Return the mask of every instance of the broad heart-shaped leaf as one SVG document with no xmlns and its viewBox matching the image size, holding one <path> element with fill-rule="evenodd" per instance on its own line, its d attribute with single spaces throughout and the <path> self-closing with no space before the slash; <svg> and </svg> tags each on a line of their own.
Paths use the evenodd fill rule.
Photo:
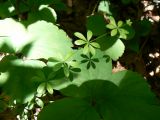
<svg viewBox="0 0 160 120">
<path fill-rule="evenodd" d="M 112 37 L 110 36 L 105 35 L 107 36 L 99 37 L 101 38 L 97 39 L 97 43 L 99 43 L 101 47 L 102 52 L 103 51 L 105 51 L 106 54 L 110 56 L 113 60 L 116 60 L 123 55 L 125 48 L 125 47 L 123 43 L 120 39 L 119 40 L 117 36 Z"/>
<path fill-rule="evenodd" d="M 106 31 L 106 26 L 105 28 L 106 24 L 105 21 L 103 17 L 104 16 L 98 15 L 95 15 L 88 17 L 86 27 L 87 25 L 87 29 L 92 31 L 93 35 L 97 36 L 100 35 L 104 34 Z"/>
<path fill-rule="evenodd" d="M 49 105 L 42 110 L 39 115 L 38 120 L 53 120 L 51 119 L 60 120 L 100 120 L 100 118 L 93 107 L 89 104 L 86 101 L 74 98 L 66 98 L 61 100 L 60 100 Z"/>
<path fill-rule="evenodd" d="M 35 75 L 36 72 L 42 69 L 45 65 L 46 64 L 42 62 L 37 60 L 28 60 L 14 59 L 16 58 L 5 56 L 2 60 L 3 62 L 3 59 L 7 59 L 2 63 L 0 65 L 0 69 L 1 67 L 4 69 L 2 75 L 3 73 L 3 80 L 4 78 L 6 79 L 4 83 L 0 85 L 2 87 L 3 91 L 10 95 L 12 101 L 13 100 L 17 99 L 17 102 L 21 102 L 23 103 L 29 101 L 31 97 L 35 93 L 38 86 L 37 82 L 32 80 L 31 78 Z M 2 76 L 0 74 L 0 80 Z M 3 68 L 6 66 L 6 69 Z"/>
<path fill-rule="evenodd" d="M 55 120 L 63 120 L 61 116 L 65 116 L 67 120 L 72 119 L 71 114 L 70 116 L 68 111 L 76 111 L 75 110 L 75 108 L 79 108 L 74 115 L 75 116 L 79 116 L 80 111 L 82 116 L 86 115 L 86 111 L 81 111 L 81 106 L 85 101 L 87 105 L 83 105 L 83 109 L 90 105 L 92 107 L 88 108 L 88 111 L 92 111 L 95 110 L 101 119 L 106 120 L 152 120 L 160 119 L 159 113 L 160 111 L 160 105 L 154 94 L 151 91 L 148 85 L 144 79 L 139 75 L 136 73 L 129 71 L 123 71 L 118 73 L 113 74 L 109 80 L 108 81 L 104 80 L 95 80 L 84 82 L 81 86 L 71 85 L 66 88 L 61 90 L 62 94 L 69 97 L 61 100 L 56 101 L 53 103 L 47 106 L 40 114 L 40 118 L 43 117 L 47 117 L 47 120 L 51 119 L 54 113 L 54 118 L 58 118 Z M 76 107 L 74 101 L 78 101 L 80 102 L 76 102 Z M 90 118 L 86 118 L 85 120 L 90 120 Z M 52 111 L 52 115 L 50 112 Z M 70 106 L 75 106 L 73 107 Z M 70 113 L 73 114 L 72 112 Z M 84 119 L 79 119 L 82 120 Z"/>
<path fill-rule="evenodd" d="M 122 29 L 126 30 L 128 32 L 123 32 L 126 33 L 127 39 L 128 40 L 132 39 L 135 35 L 135 30 L 130 26 L 126 24 L 124 25 L 123 25 Z M 122 36 L 122 38 L 123 38 L 123 37 Z"/>
<path fill-rule="evenodd" d="M 39 21 L 28 26 L 27 31 L 26 29 L 21 23 L 17 22 L 12 19 L 8 18 L 8 19 L 1 20 L 0 23 L 1 28 L 0 31 L 0 36 L 5 36 L 0 38 L 1 42 L 0 43 L 0 48 L 5 51 L 7 49 L 8 45 L 9 47 L 12 46 L 12 48 L 8 48 L 9 49 L 14 50 L 10 52 L 18 53 L 21 52 L 25 55 L 30 59 L 36 59 L 43 58 L 48 59 L 49 57 L 53 57 L 57 55 L 58 54 L 62 54 L 60 55 L 65 56 L 68 52 L 72 51 L 71 46 L 72 48 L 72 44 L 70 39 L 63 30 L 60 30 L 57 26 L 52 24 L 53 23 L 48 23 L 44 21 Z M 4 45 L 7 46 L 7 47 L 4 47 Z M 7 38 L 7 42 L 6 40 Z"/>
<path fill-rule="evenodd" d="M 41 5 L 37 11 L 29 12 L 28 17 L 28 21 L 31 23 L 35 22 L 39 20 L 46 20 L 44 21 L 55 23 L 57 19 L 57 16 L 55 11 L 53 11 L 55 10 L 50 7 L 43 5 Z"/>
<path fill-rule="evenodd" d="M 83 50 L 76 50 L 75 54 L 72 59 L 75 60 L 80 63 L 78 67 L 82 71 L 78 72 L 75 72 L 69 73 L 73 75 L 73 79 L 71 80 L 65 79 L 55 80 L 52 82 L 53 86 L 54 89 L 59 90 L 66 87 L 70 84 L 81 85 L 83 82 L 88 81 L 95 79 L 103 79 L 107 80 L 111 75 L 112 68 L 111 59 L 109 57 L 107 58 L 104 57 L 105 53 L 99 50 L 96 50 L 96 54 L 93 56 L 91 58 L 89 54 L 85 55 L 83 54 Z M 90 65 L 89 69 L 88 66 L 88 65 Z M 90 59 L 92 60 L 89 60 Z"/>
<path fill-rule="evenodd" d="M 39 21 L 33 24 L 29 25 L 28 30 L 29 33 L 32 37 L 33 43 L 32 43 L 30 51 L 25 55 L 29 58 L 35 59 L 42 58 L 48 59 L 50 57 L 54 57 L 58 55 L 56 54 L 62 54 L 60 55 L 64 56 L 68 53 L 72 51 L 71 46 L 72 48 L 72 44 L 70 39 L 64 31 L 59 29 L 57 26 L 52 24 L 53 23 L 48 23 L 44 21 Z"/>
<path fill-rule="evenodd" d="M 160 106 L 155 96 L 151 91 L 148 85 L 144 79 L 139 75 L 136 73 L 129 71 L 124 71 L 120 72 L 113 74 L 110 80 L 118 86 L 119 88 L 118 94 L 115 96 L 115 100 L 114 98 L 106 104 L 102 104 L 101 110 L 105 110 L 101 112 L 104 116 L 104 119 L 107 120 L 145 120 L 160 119 L 160 116 L 158 115 L 160 111 Z M 106 105 L 106 109 L 105 109 L 102 107 Z"/>
<path fill-rule="evenodd" d="M 0 37 L 0 51 L 3 52 L 8 52 L 10 53 L 15 52 L 19 52 L 19 50 L 20 50 L 26 45 L 30 43 L 32 41 L 29 41 L 30 37 L 27 32 L 26 29 L 21 23 L 17 22 L 14 20 L 10 18 L 6 18 L 8 19 L 0 20 L 0 36 L 2 36 L 4 37 Z M 11 51 L 7 51 L 9 50 L 11 49 Z"/>
</svg>

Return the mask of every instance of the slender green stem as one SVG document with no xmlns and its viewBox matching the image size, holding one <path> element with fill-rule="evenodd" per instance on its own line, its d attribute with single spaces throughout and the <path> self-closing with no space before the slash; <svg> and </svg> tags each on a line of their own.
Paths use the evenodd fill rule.
<svg viewBox="0 0 160 120">
<path fill-rule="evenodd" d="M 107 35 L 109 33 L 106 33 L 92 40 L 93 41 L 97 40 Z"/>
</svg>

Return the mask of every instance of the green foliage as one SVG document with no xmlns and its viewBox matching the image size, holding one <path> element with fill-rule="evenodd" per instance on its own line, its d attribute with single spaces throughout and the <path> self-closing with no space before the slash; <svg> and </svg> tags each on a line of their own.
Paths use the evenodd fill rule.
<svg viewBox="0 0 160 120">
<path fill-rule="evenodd" d="M 98 43 L 91 41 L 92 35 L 93 35 L 92 31 L 88 30 L 90 31 L 87 31 L 87 38 L 84 37 L 81 33 L 77 32 L 76 31 L 75 36 L 79 38 L 79 40 L 76 40 L 75 43 L 77 45 L 84 45 L 83 53 L 85 54 L 90 53 L 93 55 L 95 55 L 95 48 L 100 48 L 100 45 Z"/>
<path fill-rule="evenodd" d="M 53 9 L 50 7 L 43 5 L 41 5 L 37 11 L 30 12 L 28 15 L 28 21 L 32 23 L 33 22 L 35 22 L 39 20 L 46 20 L 44 21 L 55 23 L 57 19 L 56 13 L 55 13 L 54 9 Z"/>
<path fill-rule="evenodd" d="M 98 15 L 94 15 L 89 17 L 88 16 L 86 27 L 87 25 L 87 29 L 91 30 L 93 33 L 93 35 L 97 36 L 105 33 L 106 31 L 105 25 L 106 25 L 105 21 L 103 17 L 104 16 Z"/>
<path fill-rule="evenodd" d="M 113 37 L 106 35 L 102 37 L 98 39 L 97 38 L 97 42 L 100 44 L 102 51 L 103 51 L 108 55 L 114 60 L 116 60 L 123 55 L 125 48 L 125 47 L 122 41 L 116 36 Z"/>
<path fill-rule="evenodd" d="M 100 1 L 98 8 L 98 11 L 100 11 L 110 15 L 112 14 L 109 7 L 110 4 L 108 0 L 102 0 L 104 1 Z"/>
<path fill-rule="evenodd" d="M 38 120 L 49 120 L 53 119 L 58 120 L 127 120 L 144 120 L 159 119 L 160 105 L 144 79 L 136 73 L 127 70 L 122 72 L 112 73 L 112 60 L 116 61 L 122 56 L 125 50 L 126 46 L 131 49 L 136 51 L 139 45 L 131 44 L 134 40 L 138 41 L 140 37 L 143 37 L 149 34 L 151 29 L 151 24 L 148 20 L 136 21 L 132 21 L 129 19 L 125 21 L 119 20 L 116 22 L 117 18 L 112 12 L 110 8 L 111 3 L 107 0 L 100 1 L 97 5 L 98 12 L 93 15 L 88 16 L 86 23 L 86 35 L 75 31 L 74 35 L 78 38 L 72 45 L 72 39 L 68 37 L 65 31 L 59 28 L 57 23 L 57 15 L 55 10 L 66 10 L 66 7 L 61 0 L 9 0 L 5 1 L 0 1 L 0 52 L 5 55 L 0 62 L 0 87 L 5 94 L 9 96 L 9 101 L 5 102 L 0 95 L 0 111 L 2 111 L 9 107 L 16 109 L 21 120 L 28 120 L 33 115 L 31 111 L 35 111 L 36 108 L 41 108 L 42 111 L 39 113 Z M 121 0 L 123 4 L 129 4 L 135 1 L 132 0 Z M 58 91 L 60 98 L 56 99 L 57 91 Z M 72 47 L 79 47 L 76 49 L 72 49 Z"/>
<path fill-rule="evenodd" d="M 64 95 L 69 97 L 57 101 L 49 105 L 40 113 L 39 118 L 41 120 L 46 119 L 48 120 L 54 118 L 57 120 L 67 119 L 76 120 L 74 119 L 89 120 L 91 119 L 96 120 L 102 119 L 107 120 L 116 120 L 114 119 L 123 120 L 149 120 L 153 118 L 155 119 L 160 118 L 158 114 L 160 110 L 160 106 L 157 106 L 156 99 L 155 101 L 155 96 L 151 93 L 144 80 L 140 76 L 135 73 L 128 71 L 118 73 L 114 74 L 111 76 L 109 81 L 102 80 L 98 80 L 88 81 L 82 84 L 82 85 L 78 87 L 74 85 L 71 85 L 66 88 L 62 89 L 61 91 Z M 151 109 L 153 113 L 151 115 L 149 109 Z M 133 85 L 131 86 L 128 85 Z"/>
</svg>

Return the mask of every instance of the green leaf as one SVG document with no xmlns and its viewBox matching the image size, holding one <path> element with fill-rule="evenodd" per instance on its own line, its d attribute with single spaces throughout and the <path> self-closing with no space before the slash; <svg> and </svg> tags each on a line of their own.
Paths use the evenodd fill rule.
<svg viewBox="0 0 160 120">
<path fill-rule="evenodd" d="M 6 36 L 4 37 L 0 37 L 1 42 L 0 43 L 0 48 L 3 50 L 4 49 L 4 53 L 7 48 L 10 49 L 5 52 L 8 52 L 13 53 L 20 52 L 21 49 L 26 45 L 31 42 L 29 39 L 29 37 L 25 27 L 20 23 L 10 18 L 7 18 L 3 20 L 0 20 L 0 25 L 1 27 L 0 32 L 0 36 Z M 4 46 L 5 48 L 3 48 Z"/>
<path fill-rule="evenodd" d="M 46 88 L 48 92 L 48 93 L 52 95 L 54 91 L 53 90 L 52 85 L 49 83 L 47 83 Z"/>
<path fill-rule="evenodd" d="M 81 45 L 86 44 L 86 41 L 82 40 L 76 40 L 75 43 L 77 45 Z"/>
<path fill-rule="evenodd" d="M 118 21 L 118 27 L 122 27 L 123 23 L 123 21 Z"/>
<path fill-rule="evenodd" d="M 62 65 L 65 65 L 63 67 L 64 73 L 66 77 L 69 77 L 70 73 L 69 69 L 67 64 L 66 63 Z"/>
<path fill-rule="evenodd" d="M 80 32 L 75 32 L 74 35 L 80 39 L 85 40 L 86 40 L 86 39 L 83 34 L 79 33 Z"/>
<path fill-rule="evenodd" d="M 98 11 L 100 11 L 110 15 L 112 14 L 110 11 L 109 6 L 109 4 L 110 6 L 109 1 L 103 0 L 104 1 L 100 1 L 98 8 Z"/>
<path fill-rule="evenodd" d="M 107 24 L 106 27 L 110 29 L 115 29 L 117 27 L 115 25 L 111 24 Z"/>
<path fill-rule="evenodd" d="M 36 100 L 35 100 L 38 106 L 42 108 L 43 108 L 44 104 L 42 100 L 40 98 L 36 98 Z"/>
<path fill-rule="evenodd" d="M 47 77 L 47 79 L 48 81 L 54 79 L 56 75 L 56 73 L 53 69 L 52 73 L 51 71 Z"/>
<path fill-rule="evenodd" d="M 52 24 L 53 23 L 48 23 L 44 21 L 39 21 L 33 24 L 29 25 L 28 30 L 30 35 L 32 36 L 33 42 L 32 46 L 29 53 L 27 55 L 28 58 L 33 59 L 43 58 L 47 59 L 51 57 L 58 57 L 59 55 L 59 54 L 64 57 L 67 54 L 72 51 L 71 46 L 72 48 L 72 44 L 70 39 L 63 30 L 60 30 L 57 26 Z"/>
<path fill-rule="evenodd" d="M 127 21 L 126 19 L 126 24 L 130 26 L 132 25 L 132 22 L 129 18 Z"/>
<path fill-rule="evenodd" d="M 97 41 L 100 45 L 101 46 L 101 50 L 103 51 L 108 55 L 114 60 L 116 60 L 123 55 L 125 48 L 125 47 L 122 41 L 115 36 L 116 37 L 112 37 L 105 35 L 107 36 L 104 36 L 99 39 L 97 39 Z"/>
<path fill-rule="evenodd" d="M 29 25 L 27 29 L 26 28 L 25 26 L 20 23 L 13 20 L 14 19 L 6 18 L 8 19 L 1 20 L 0 23 L 1 28 L 0 31 L 0 36 L 7 36 L 9 39 L 10 40 L 6 43 L 5 39 L 4 41 L 0 43 L 0 46 L 4 44 L 5 44 L 10 43 L 15 52 L 22 52 L 22 54 L 26 56 L 29 59 L 37 59 L 42 58 L 47 59 L 50 57 L 54 57 L 60 54 L 62 54 L 62 56 L 66 55 L 67 53 L 72 51 L 71 46 L 72 48 L 72 44 L 70 39 L 63 30 L 60 30 L 57 26 L 52 24 L 53 23 L 48 23 L 44 21 L 39 21 L 33 24 Z M 16 32 L 15 30 L 16 27 Z"/>
<path fill-rule="evenodd" d="M 106 27 L 105 26 L 106 24 L 104 19 L 103 16 L 99 15 L 94 15 L 92 16 L 91 16 L 87 18 L 87 22 L 86 25 L 87 29 L 92 31 L 93 35 L 98 36 L 103 34 L 106 33 Z"/>
<path fill-rule="evenodd" d="M 120 34 L 119 38 L 126 39 L 127 39 L 127 34 L 128 34 L 130 33 L 126 30 L 122 28 L 119 29 L 119 34 Z"/>
<path fill-rule="evenodd" d="M 93 47 L 98 48 L 100 48 L 100 45 L 98 43 L 94 42 L 90 43 Z"/>
<path fill-rule="evenodd" d="M 59 90 L 63 88 L 66 88 L 68 85 L 73 84 L 78 86 L 85 82 L 85 81 L 89 81 L 95 79 L 102 79 L 107 80 L 111 76 L 112 68 L 111 60 L 108 56 L 107 59 L 107 61 L 105 57 L 102 57 L 105 55 L 104 52 L 100 51 L 101 50 L 96 49 L 96 53 L 93 57 L 91 54 L 83 55 L 85 54 L 82 54 L 83 49 L 76 51 L 76 54 L 72 58 L 81 64 L 77 67 L 81 70 L 78 72 L 72 72 L 73 78 L 73 80 L 59 79 L 61 80 L 54 80 L 53 87 L 55 90 Z M 87 65 L 89 61 L 94 63 L 95 65 L 94 69 L 92 66 L 88 69 L 87 70 Z M 62 73 L 59 74 L 63 74 L 63 71 Z M 86 62 L 83 62 L 84 61 Z"/>
<path fill-rule="evenodd" d="M 31 110 L 34 108 L 34 103 L 32 102 L 28 105 L 28 109 Z"/>
<path fill-rule="evenodd" d="M 80 86 L 78 87 L 74 85 L 71 85 L 66 88 L 61 90 L 61 91 L 64 95 L 70 97 L 67 99 L 73 99 L 75 98 L 79 100 L 83 100 L 87 102 L 95 109 L 99 116 L 105 120 L 125 120 L 137 120 L 148 120 L 160 118 L 159 114 L 160 110 L 160 106 L 157 102 L 157 98 L 155 96 L 151 91 L 148 85 L 144 79 L 139 75 L 133 72 L 129 71 L 123 71 L 113 74 L 112 76 L 108 81 L 102 80 L 96 80 L 88 81 L 84 83 Z M 58 112 L 62 114 L 62 110 Z M 60 101 L 57 101 L 53 104 L 57 103 Z M 65 114 L 67 113 L 63 111 L 64 115 Z M 58 103 L 57 105 L 57 109 L 58 107 Z M 77 115 L 76 113 L 75 116 Z"/>
<path fill-rule="evenodd" d="M 58 63 L 53 66 L 53 71 L 57 71 L 60 70 L 61 66 L 62 68 L 62 63 Z"/>
<path fill-rule="evenodd" d="M 61 57 L 63 56 L 59 56 L 58 58 L 56 57 L 52 57 L 48 59 L 47 66 L 53 68 L 53 71 L 57 71 L 62 67 L 63 63 L 63 61 Z M 59 57 L 60 57 L 60 58 L 59 59 Z"/>
<path fill-rule="evenodd" d="M 58 101 L 52 103 L 45 107 L 40 113 L 38 117 L 38 120 L 50 120 L 54 118 L 56 120 L 79 120 L 77 119 L 82 120 L 100 120 L 100 118 L 92 106 L 90 105 L 85 101 L 73 98 L 74 99 L 70 98 L 64 98 L 66 99 L 62 99 Z"/>
<path fill-rule="evenodd" d="M 87 54 L 89 51 L 89 49 L 88 44 L 84 46 L 83 50 L 83 54 Z"/>
<path fill-rule="evenodd" d="M 110 16 L 109 19 L 110 20 L 110 24 L 114 25 L 112 26 L 117 26 L 116 23 L 116 22 L 113 16 Z"/>
<path fill-rule="evenodd" d="M 42 83 L 38 86 L 37 91 L 39 94 L 44 94 L 45 92 L 46 87 L 46 83 Z"/>
<path fill-rule="evenodd" d="M 70 61 L 68 64 L 73 67 L 78 67 L 79 66 L 79 62 L 75 61 Z"/>
<path fill-rule="evenodd" d="M 62 61 L 62 57 L 63 56 L 59 55 L 55 57 L 52 57 L 48 58 L 48 61 L 53 62 L 61 62 Z"/>
<path fill-rule="evenodd" d="M 28 17 L 28 22 L 32 23 L 40 20 L 46 20 L 44 21 L 55 23 L 57 19 L 57 17 L 56 13 L 53 8 L 49 7 L 45 5 L 41 5 L 38 10 L 31 12 L 29 12 Z"/>
<path fill-rule="evenodd" d="M 88 30 L 87 33 L 87 40 L 89 41 L 92 37 L 93 34 L 92 31 Z"/>
<path fill-rule="evenodd" d="M 90 51 L 92 55 L 95 55 L 96 51 L 95 48 L 90 45 L 89 47 L 89 51 Z"/>
<path fill-rule="evenodd" d="M 135 36 L 135 30 L 132 28 L 134 27 L 132 27 L 127 24 L 125 24 L 122 28 L 127 31 L 126 34 L 127 38 L 125 39 L 130 40 Z M 123 38 L 123 37 L 122 36 L 122 38 Z"/>
<path fill-rule="evenodd" d="M 117 29 L 113 29 L 112 31 L 111 29 L 111 36 L 113 36 L 117 35 L 118 30 Z"/>
<path fill-rule="evenodd" d="M 119 29 L 120 34 L 127 34 L 130 33 L 126 30 L 122 28 Z"/>
<path fill-rule="evenodd" d="M 10 98 L 11 103 L 14 99 L 15 100 L 19 103 L 24 103 L 29 102 L 30 98 L 29 96 L 32 96 L 36 91 L 39 83 L 42 82 L 43 78 L 41 78 L 41 71 L 40 74 L 40 78 L 38 74 L 36 73 L 42 70 L 42 69 L 45 65 L 46 64 L 41 61 L 37 60 L 25 60 L 10 58 L 9 56 L 4 58 L 7 60 L 5 60 L 6 64 L 7 65 L 3 64 L 2 65 L 0 68 L 2 67 L 2 68 L 6 66 L 7 70 L 6 73 L 10 73 L 8 75 L 10 76 L 4 78 L 6 78 L 7 79 L 5 83 L 2 86 L 3 91 L 9 95 L 11 99 Z M 35 75 L 36 76 L 38 80 L 33 79 Z"/>
</svg>

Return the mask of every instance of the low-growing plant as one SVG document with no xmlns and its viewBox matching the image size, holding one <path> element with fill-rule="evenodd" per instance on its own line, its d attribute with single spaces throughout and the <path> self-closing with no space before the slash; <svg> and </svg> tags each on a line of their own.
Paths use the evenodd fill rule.
<svg viewBox="0 0 160 120">
<path fill-rule="evenodd" d="M 136 33 L 130 19 L 124 22 L 120 20 L 117 22 L 109 10 L 109 3 L 106 1 L 101 1 L 97 9 L 110 17 L 104 19 L 101 14 L 90 15 L 87 19 L 86 30 L 88 34 L 84 35 L 78 31 L 73 34 L 79 39 L 75 41 L 75 45 L 77 45 L 79 49 L 73 49 L 72 39 L 68 36 L 64 30 L 60 29 L 56 23 L 57 17 L 56 13 L 50 5 L 55 3 L 59 5 L 65 5 L 58 0 L 53 0 L 39 1 L 29 0 L 20 2 L 19 8 L 15 5 L 17 1 L 13 0 L 9 0 L 5 2 L 1 2 L 6 8 L 10 8 L 10 11 L 0 8 L 0 17 L 3 18 L 0 22 L 0 51 L 5 55 L 0 62 L 0 86 L 5 94 L 9 96 L 9 100 L 6 102 L 2 99 L 0 99 L 0 110 L 2 111 L 9 107 L 17 110 L 16 114 L 18 119 L 23 120 L 34 119 L 34 114 L 29 112 L 40 107 L 40 113 L 38 113 L 38 120 L 110 120 L 153 120 L 160 119 L 160 106 L 159 102 L 151 91 L 148 85 L 143 77 L 134 72 L 127 70 L 115 73 L 112 73 L 112 60 L 116 61 L 124 53 L 125 45 L 122 41 L 132 39 Z M 21 17 L 28 11 L 28 19 L 24 20 Z M 20 16 L 18 21 L 12 18 L 16 15 Z M 61 97 L 57 99 L 55 96 L 57 91 Z M 122 0 L 123 3 L 127 1 Z M 107 5 L 106 11 L 104 10 Z"/>
</svg>

